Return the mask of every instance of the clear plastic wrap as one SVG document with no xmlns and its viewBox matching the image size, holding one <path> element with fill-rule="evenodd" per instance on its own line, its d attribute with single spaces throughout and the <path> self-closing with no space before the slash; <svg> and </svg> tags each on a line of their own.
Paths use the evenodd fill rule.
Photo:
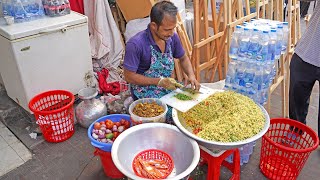
<svg viewBox="0 0 320 180">
<path fill-rule="evenodd" d="M 34 20 L 40 18 L 44 16 L 44 11 L 43 6 L 41 0 L 3 0 L 2 3 L 3 16 L 10 16 L 14 17 L 14 22 L 17 23 Z"/>
<path fill-rule="evenodd" d="M 70 5 L 69 0 L 42 0 L 43 5 L 44 9 L 46 15 L 51 17 L 67 15 L 68 14 L 70 14 Z"/>
</svg>

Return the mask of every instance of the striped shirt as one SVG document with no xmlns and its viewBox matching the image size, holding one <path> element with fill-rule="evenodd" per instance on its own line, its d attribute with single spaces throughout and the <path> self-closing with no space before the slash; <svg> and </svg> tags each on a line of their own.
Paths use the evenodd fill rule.
<svg viewBox="0 0 320 180">
<path fill-rule="evenodd" d="M 320 1 L 318 1 L 316 6 L 314 10 L 311 18 L 307 28 L 305 32 L 302 36 L 300 40 L 299 40 L 295 49 L 295 53 L 304 61 L 315 66 L 320 67 Z"/>
</svg>

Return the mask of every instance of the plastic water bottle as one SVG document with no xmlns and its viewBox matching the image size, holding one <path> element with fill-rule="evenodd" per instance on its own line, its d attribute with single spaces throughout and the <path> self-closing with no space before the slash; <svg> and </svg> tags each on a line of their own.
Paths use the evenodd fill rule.
<svg viewBox="0 0 320 180">
<path fill-rule="evenodd" d="M 261 97 L 260 93 L 261 94 L 263 77 L 263 68 L 261 63 L 257 63 L 255 75 L 253 81 L 253 88 L 256 94 L 255 94 L 254 98 L 253 98 L 255 102 L 260 103 Z"/>
<path fill-rule="evenodd" d="M 32 15 L 31 14 L 31 5 L 30 1 L 32 0 L 21 0 L 22 8 L 24 11 L 25 16 L 23 22 L 26 21 L 32 20 L 31 19 Z"/>
<path fill-rule="evenodd" d="M 3 15 L 6 16 L 14 16 L 14 12 L 12 0 L 4 0 L 2 1 L 2 5 Z"/>
<path fill-rule="evenodd" d="M 264 105 L 267 101 L 268 97 L 268 93 L 270 84 L 270 81 L 271 77 L 270 77 L 272 69 L 272 65 L 268 64 L 264 64 L 264 66 L 262 76 L 262 81 L 261 85 L 260 98 L 261 98 L 259 103 L 262 105 Z"/>
<path fill-rule="evenodd" d="M 259 31 L 256 27 L 255 29 L 254 27 L 252 37 L 251 36 L 250 41 L 248 49 L 248 58 L 254 60 L 257 58 L 257 52 L 261 50 L 261 46 L 259 42 L 260 42 Z"/>
<path fill-rule="evenodd" d="M 20 0 L 16 0 L 14 1 L 13 2 L 13 9 L 15 22 L 23 22 L 26 20 L 24 19 L 28 17 L 26 11 L 24 10 L 22 2 Z"/>
<path fill-rule="evenodd" d="M 231 42 L 230 44 L 229 57 L 234 60 L 238 58 L 238 47 L 239 47 L 238 43 L 239 37 L 241 34 L 242 29 L 240 25 L 237 25 L 235 30 L 232 36 Z"/>
<path fill-rule="evenodd" d="M 275 60 L 276 52 L 277 35 L 277 30 L 275 29 L 271 29 L 269 37 L 270 37 L 269 42 L 269 52 L 271 56 L 271 61 L 274 61 Z"/>
<path fill-rule="evenodd" d="M 250 37 L 249 28 L 244 27 L 244 32 L 243 32 L 241 36 L 240 34 L 239 41 L 239 46 L 238 55 L 238 59 L 244 61 L 246 59 L 248 50 L 249 42 Z"/>
<path fill-rule="evenodd" d="M 262 31 L 264 32 L 260 33 L 260 51 L 257 52 L 257 56 L 256 60 L 260 62 L 265 62 L 270 60 L 271 58 L 270 54 L 269 53 L 269 46 L 268 48 L 269 40 L 269 31 Z"/>
<path fill-rule="evenodd" d="M 288 22 L 283 22 L 283 41 L 281 53 L 284 54 L 285 54 L 288 46 L 289 27 Z"/>
<path fill-rule="evenodd" d="M 57 16 L 56 15 L 56 8 L 54 4 L 54 0 L 45 0 L 43 4 L 44 6 L 45 14 L 51 17 Z"/>
<path fill-rule="evenodd" d="M 7 15 L 6 4 L 6 0 L 0 0 L 0 17 L 2 17 L 6 15 Z"/>
<path fill-rule="evenodd" d="M 235 84 L 234 82 L 235 88 L 236 89 L 238 93 L 244 94 L 245 90 L 245 82 L 244 80 L 246 68 L 246 62 L 242 61 L 238 61 L 237 64 L 235 79 Z"/>
<path fill-rule="evenodd" d="M 278 25 L 277 30 L 277 37 L 276 48 L 275 55 L 275 59 L 280 59 L 281 52 L 282 48 L 283 38 L 283 27 L 282 25 Z"/>
<path fill-rule="evenodd" d="M 70 14 L 71 10 L 70 4 L 69 0 L 64 0 L 65 6 L 65 14 Z"/>
<path fill-rule="evenodd" d="M 30 12 L 32 16 L 33 19 L 37 19 L 45 14 L 44 13 L 43 5 L 38 2 L 35 0 L 30 0 Z"/>
<path fill-rule="evenodd" d="M 255 63 L 249 62 L 251 63 L 246 63 L 245 74 L 244 80 L 246 93 L 248 96 L 252 98 L 252 95 L 256 93 L 255 92 L 253 85 L 253 82 L 255 74 L 255 67 L 256 69 Z"/>
<path fill-rule="evenodd" d="M 270 70 L 269 80 L 270 84 L 271 84 L 276 74 L 277 66 L 275 65 L 279 62 L 277 61 L 276 61 L 273 63 L 268 64 L 269 67 L 268 67 Z"/>
<path fill-rule="evenodd" d="M 225 88 L 230 90 L 234 90 L 234 85 L 233 85 L 235 82 L 236 71 L 237 65 L 237 61 L 231 60 L 228 66 L 228 69 L 225 81 Z"/>
</svg>

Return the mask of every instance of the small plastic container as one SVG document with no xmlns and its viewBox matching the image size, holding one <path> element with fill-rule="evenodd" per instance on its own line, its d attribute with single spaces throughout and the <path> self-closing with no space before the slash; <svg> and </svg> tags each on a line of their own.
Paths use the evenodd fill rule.
<svg viewBox="0 0 320 180">
<path fill-rule="evenodd" d="M 5 21 L 7 25 L 10 25 L 14 23 L 14 17 L 12 16 L 4 16 Z"/>
<path fill-rule="evenodd" d="M 138 125 L 138 124 L 156 122 L 162 122 L 162 123 L 166 122 L 166 114 L 168 110 L 168 109 L 167 105 L 158 99 L 156 98 L 142 98 L 144 99 L 139 99 L 133 102 L 129 107 L 129 111 L 133 125 Z M 133 113 L 133 110 L 136 105 L 140 103 L 154 103 L 152 102 L 156 102 L 156 103 L 164 108 L 164 112 L 161 114 L 157 116 L 153 117 L 142 117 L 138 116 Z"/>
</svg>

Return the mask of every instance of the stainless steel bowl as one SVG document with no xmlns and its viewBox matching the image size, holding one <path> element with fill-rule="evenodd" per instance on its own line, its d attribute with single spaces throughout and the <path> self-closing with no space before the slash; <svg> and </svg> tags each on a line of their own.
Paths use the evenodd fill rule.
<svg viewBox="0 0 320 180">
<path fill-rule="evenodd" d="M 140 177 L 136 176 L 132 168 L 132 162 L 135 156 L 140 152 L 149 149 L 156 149 L 161 150 L 169 154 L 173 158 L 174 164 L 174 168 L 173 172 L 169 175 L 167 179 L 175 180 L 180 179 L 186 179 L 196 167 L 199 161 L 200 157 L 200 150 L 198 145 L 196 141 L 190 139 L 179 131 L 178 128 L 172 125 L 161 123 L 147 123 L 132 127 L 120 134 L 115 141 L 112 147 L 111 153 L 113 162 L 120 171 L 130 179 L 140 180 L 145 179 Z"/>
<path fill-rule="evenodd" d="M 270 118 L 266 110 L 260 105 L 258 105 L 261 109 L 265 117 L 265 123 L 263 128 L 259 133 L 252 137 L 244 140 L 243 141 L 233 142 L 223 142 L 209 141 L 199 137 L 194 134 L 193 133 L 191 128 L 187 126 L 185 120 L 180 116 L 179 115 L 178 111 L 175 109 L 172 110 L 172 114 L 173 120 L 176 125 L 179 129 L 182 132 L 192 139 L 196 140 L 197 141 L 199 145 L 203 146 L 209 149 L 218 149 L 222 150 L 238 148 L 244 146 L 244 145 L 249 143 L 255 141 L 263 136 L 267 131 L 270 125 Z"/>
</svg>

